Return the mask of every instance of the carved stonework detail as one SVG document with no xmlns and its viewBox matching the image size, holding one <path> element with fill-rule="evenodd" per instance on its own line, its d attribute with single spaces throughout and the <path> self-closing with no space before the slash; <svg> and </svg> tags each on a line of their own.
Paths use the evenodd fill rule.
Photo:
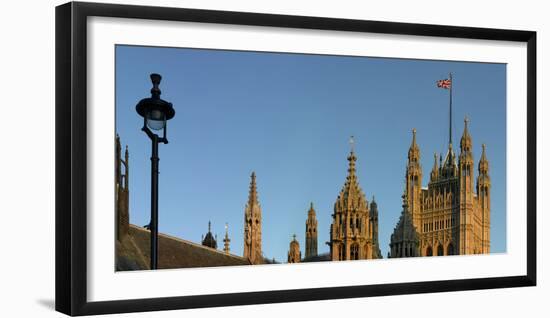
<svg viewBox="0 0 550 318">
<path fill-rule="evenodd" d="M 378 210 L 374 200 L 370 208 L 363 192 L 359 185 L 355 166 L 357 158 L 352 147 L 352 149 L 348 157 L 349 165 L 346 181 L 334 205 L 334 210 L 333 219 L 330 231 L 330 252 L 332 260 L 352 260 L 381 258 L 381 253 L 378 244 Z"/>
<path fill-rule="evenodd" d="M 460 153 L 457 157 L 453 150 L 453 145 L 449 144 L 445 160 L 440 154 L 439 159 L 434 154 L 434 164 L 430 174 L 430 180 L 427 188 L 421 188 L 422 170 L 420 163 L 420 152 L 416 140 L 416 130 L 413 131 L 413 138 L 409 152 L 406 176 L 406 202 L 413 225 L 419 235 L 420 243 L 416 253 L 421 256 L 430 256 L 464 254 L 484 254 L 490 252 L 490 190 L 489 163 L 486 156 L 486 146 L 482 145 L 482 152 L 478 167 L 477 178 L 474 178 L 473 142 L 468 129 L 469 120 L 465 119 L 464 130 L 460 143 Z M 403 243 L 400 238 L 392 236 L 391 247 Z M 390 257 L 405 257 L 401 254 L 391 252 Z M 398 225 L 402 222 L 400 218 Z"/>
</svg>

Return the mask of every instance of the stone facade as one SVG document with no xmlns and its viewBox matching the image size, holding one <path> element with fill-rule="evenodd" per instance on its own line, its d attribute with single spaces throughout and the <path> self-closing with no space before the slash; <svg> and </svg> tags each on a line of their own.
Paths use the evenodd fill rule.
<svg viewBox="0 0 550 318">
<path fill-rule="evenodd" d="M 377 259 L 382 257 L 378 243 L 378 210 L 375 202 L 371 203 L 370 207 L 360 186 L 356 174 L 356 162 L 357 158 L 352 148 L 348 159 L 349 163 L 348 174 L 346 181 L 334 205 L 334 211 L 332 224 L 330 230 L 330 253 L 332 261 L 341 260 Z"/>
<path fill-rule="evenodd" d="M 408 153 L 401 215 L 391 237 L 389 257 L 393 258 L 406 257 L 490 253 L 490 188 L 489 163 L 484 144 L 477 168 L 477 177 L 475 177 L 472 140 L 468 127 L 469 122 L 465 119 L 463 132 L 460 142 L 460 155 L 455 154 L 450 136 L 446 156 L 434 154 L 434 162 L 427 187 L 422 187 L 423 170 L 420 161 L 420 148 L 417 143 L 416 129 L 412 133 L 412 140 Z M 328 254 L 318 255 L 318 223 L 315 210 L 311 202 L 305 225 L 305 258 L 301 259 L 300 245 L 295 235 L 289 246 L 287 261 L 291 263 L 333 260 L 354 260 L 382 258 L 379 246 L 378 209 L 374 196 L 369 204 L 360 186 L 356 172 L 357 158 L 352 146 L 349 156 L 346 180 L 334 204 L 329 242 L 330 250 Z M 244 211 L 244 236 L 243 257 L 231 255 L 229 247 L 230 241 L 226 223 L 223 251 L 217 251 L 217 237 L 212 234 L 209 221 L 208 231 L 199 244 L 169 239 L 166 244 L 173 244 L 179 249 L 206 256 L 203 260 L 195 259 L 192 263 L 182 260 L 170 263 L 166 261 L 163 268 L 173 268 L 191 266 L 218 266 L 234 264 L 260 264 L 271 263 L 262 254 L 262 212 L 258 196 L 255 172 L 251 176 L 248 198 Z M 122 270 L 145 268 L 148 256 L 146 246 L 135 249 L 136 240 L 145 240 L 147 230 L 129 224 L 129 156 L 127 146 L 123 156 L 118 134 L 115 141 L 115 189 L 117 228 L 117 268 Z"/>
<path fill-rule="evenodd" d="M 441 156 L 434 155 L 434 164 L 430 174 L 430 180 L 427 188 L 422 188 L 422 168 L 420 164 L 420 150 L 416 142 L 416 130 L 413 130 L 413 138 L 408 154 L 408 161 L 406 171 L 405 208 L 419 237 L 419 247 L 409 256 L 433 256 L 475 254 L 484 254 L 490 252 L 490 190 L 489 163 L 486 156 L 485 144 L 482 148 L 482 153 L 478 166 L 478 177 L 474 188 L 474 160 L 472 150 L 472 139 L 468 130 L 468 120 L 465 118 L 463 134 L 460 143 L 460 153 L 457 160 L 451 141 L 451 136 L 445 160 Z M 389 257 L 406 257 L 398 247 L 408 243 L 394 231 L 390 245 L 392 249 Z"/>
<path fill-rule="evenodd" d="M 245 207 L 244 220 L 244 246 L 243 257 L 248 259 L 253 264 L 263 264 L 262 245 L 262 214 L 261 207 L 258 200 L 258 196 L 256 186 L 256 176 L 254 172 L 251 175 L 251 180 L 250 184 L 248 201 Z"/>
</svg>

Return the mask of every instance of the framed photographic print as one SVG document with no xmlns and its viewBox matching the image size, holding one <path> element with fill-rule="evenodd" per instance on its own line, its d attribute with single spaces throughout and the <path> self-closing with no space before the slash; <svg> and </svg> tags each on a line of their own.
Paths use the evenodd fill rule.
<svg viewBox="0 0 550 318">
<path fill-rule="evenodd" d="M 188 9 L 71 2 L 56 8 L 56 310 L 71 315 L 83 315 L 496 288 L 536 285 L 536 133 L 536 32 L 524 31 Z"/>
</svg>

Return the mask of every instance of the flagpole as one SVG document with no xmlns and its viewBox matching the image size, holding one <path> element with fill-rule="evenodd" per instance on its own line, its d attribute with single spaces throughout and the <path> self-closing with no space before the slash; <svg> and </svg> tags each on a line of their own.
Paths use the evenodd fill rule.
<svg viewBox="0 0 550 318">
<path fill-rule="evenodd" d="M 452 73 L 449 73 L 450 86 L 449 90 L 450 94 L 449 92 L 450 99 L 449 100 L 450 105 L 449 112 L 449 145 L 453 144 L 452 143 L 452 90 L 453 84 L 452 77 Z"/>
</svg>

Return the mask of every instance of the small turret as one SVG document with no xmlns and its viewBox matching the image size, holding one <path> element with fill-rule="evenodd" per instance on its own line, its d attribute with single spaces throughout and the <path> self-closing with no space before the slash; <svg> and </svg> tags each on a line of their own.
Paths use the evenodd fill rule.
<svg viewBox="0 0 550 318">
<path fill-rule="evenodd" d="M 469 118 L 465 116 L 464 123 L 464 129 L 462 137 L 460 142 L 461 152 L 471 152 L 472 148 L 472 139 L 469 133 L 468 128 Z"/>
<path fill-rule="evenodd" d="M 288 254 L 288 263 L 299 263 L 301 259 L 301 253 L 299 243 L 296 239 L 296 234 L 293 235 L 293 240 L 290 242 Z"/>
<path fill-rule="evenodd" d="M 439 172 L 438 159 L 437 153 L 434 153 L 434 162 L 432 170 L 430 174 L 430 182 L 433 182 L 437 180 L 439 176 Z"/>
<path fill-rule="evenodd" d="M 491 194 L 490 190 L 491 186 L 491 182 L 489 174 L 489 162 L 486 156 L 486 147 L 484 143 L 482 146 L 482 154 L 478 166 L 478 170 L 479 174 L 477 180 L 477 192 L 479 205 L 481 209 L 481 214 L 482 232 L 481 239 L 482 243 L 481 250 L 482 253 L 490 253 L 490 213 L 491 207 L 490 202 Z"/>
<path fill-rule="evenodd" d="M 224 251 L 225 253 L 229 253 L 230 251 L 230 241 L 231 241 L 228 235 L 228 223 L 226 223 L 225 226 L 225 236 L 223 241 L 224 243 Z"/>
<path fill-rule="evenodd" d="M 374 196 L 373 194 L 372 200 L 370 204 L 370 219 L 372 232 L 373 250 L 373 258 L 382 258 L 382 254 L 379 247 L 379 243 L 378 214 L 379 216 L 378 206 Z"/>
<path fill-rule="evenodd" d="M 486 146 L 484 143 L 482 146 L 482 154 L 478 166 L 478 170 L 479 174 L 477 180 L 477 191 L 479 197 L 484 195 L 488 197 L 491 184 L 489 173 L 489 162 L 486 156 Z"/>
<path fill-rule="evenodd" d="M 306 221 L 306 248 L 305 257 L 308 258 L 312 257 L 317 256 L 318 252 L 318 235 L 317 230 L 318 222 L 316 218 L 316 214 L 312 201 L 310 207 L 308 211 L 308 217 Z"/>
<path fill-rule="evenodd" d="M 471 195 L 473 192 L 473 164 L 472 143 L 472 139 L 469 133 L 468 128 L 469 119 L 465 116 L 464 123 L 464 131 L 461 140 L 461 151 L 459 159 L 459 166 L 460 178 L 461 190 L 467 202 L 471 201 L 472 197 Z"/>
<path fill-rule="evenodd" d="M 212 233 L 211 232 L 211 223 L 209 220 L 208 225 L 208 231 L 206 235 L 204 237 L 202 241 L 202 245 L 205 246 L 215 249 L 217 248 L 217 243 L 216 239 Z"/>
<path fill-rule="evenodd" d="M 411 145 L 409 149 L 408 156 L 409 163 L 416 163 L 420 161 L 420 151 L 418 146 L 416 142 L 416 130 L 414 127 L 412 131 L 413 135 Z"/>
<path fill-rule="evenodd" d="M 489 171 L 489 163 L 486 157 L 486 145 L 484 144 L 482 144 L 482 153 L 478 166 L 478 170 L 480 175 L 488 175 Z"/>
<path fill-rule="evenodd" d="M 372 200 L 370 204 L 370 217 L 374 219 L 378 219 L 378 215 L 377 202 L 375 201 L 375 197 L 373 194 Z"/>
</svg>

